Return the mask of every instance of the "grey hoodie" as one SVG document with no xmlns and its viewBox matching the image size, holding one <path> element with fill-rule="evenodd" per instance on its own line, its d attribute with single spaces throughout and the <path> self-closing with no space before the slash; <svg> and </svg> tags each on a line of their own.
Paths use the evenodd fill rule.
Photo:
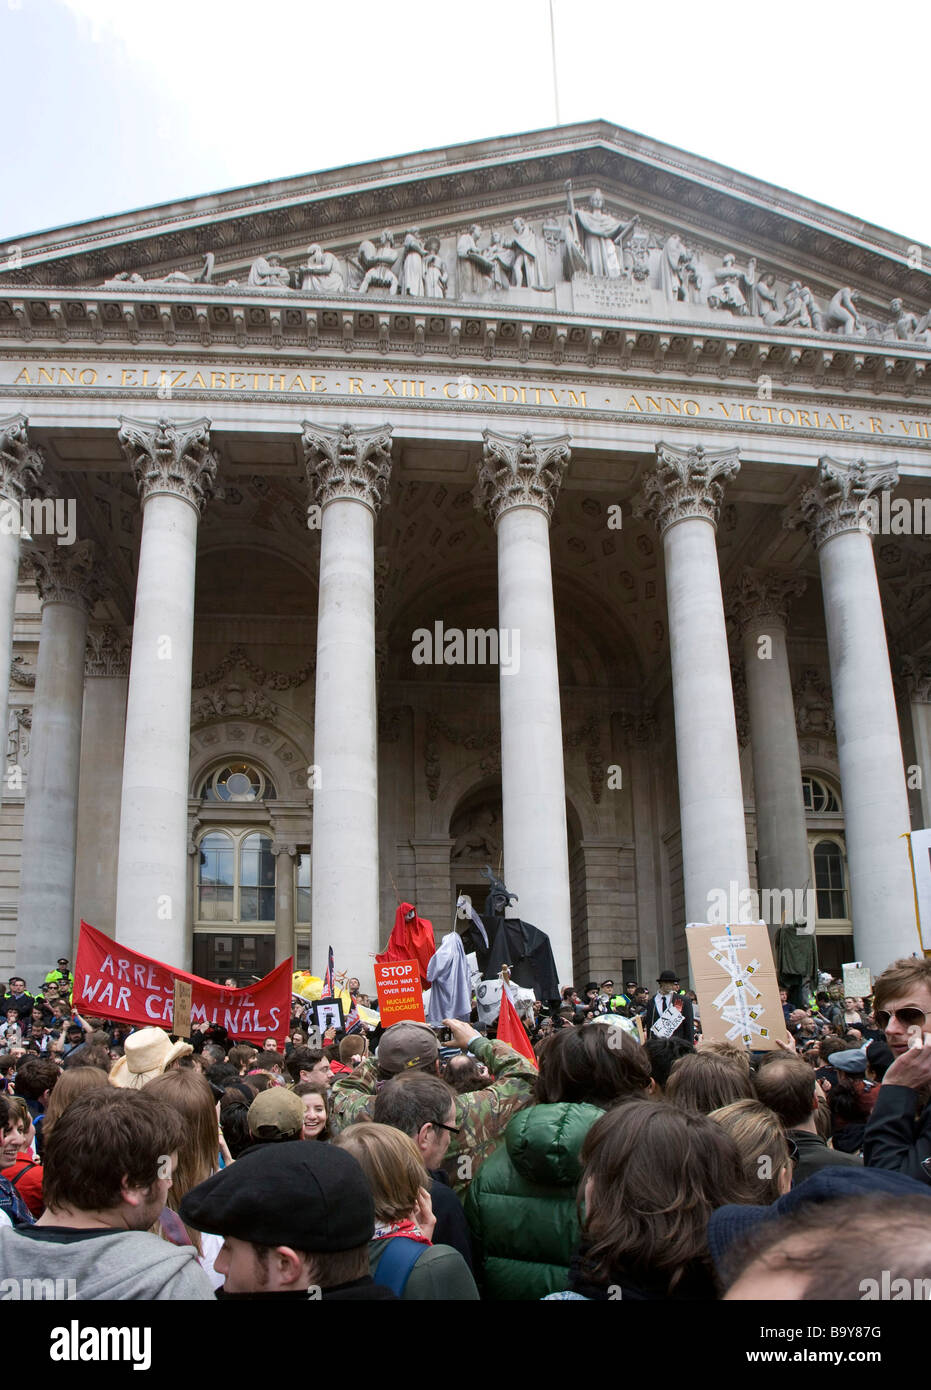
<svg viewBox="0 0 931 1390">
<path fill-rule="evenodd" d="M 102 1230 L 78 1231 L 52 1227 L 19 1228 L 0 1226 L 0 1300 L 41 1297 L 33 1280 L 73 1280 L 74 1297 L 80 1301 L 105 1300 L 213 1300 L 214 1294 L 209 1278 L 199 1266 L 193 1246 L 176 1246 L 147 1231 Z M 29 1292 L 22 1292 L 22 1281 L 30 1281 Z"/>
</svg>

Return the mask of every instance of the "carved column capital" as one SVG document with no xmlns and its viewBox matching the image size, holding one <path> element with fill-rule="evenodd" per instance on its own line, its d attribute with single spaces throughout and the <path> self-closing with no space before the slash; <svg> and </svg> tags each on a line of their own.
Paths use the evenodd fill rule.
<svg viewBox="0 0 931 1390">
<path fill-rule="evenodd" d="M 284 853 L 287 857 L 296 858 L 298 853 L 297 845 L 294 842 L 289 844 L 283 843 L 272 844 L 271 850 L 272 856 L 277 857 Z"/>
<path fill-rule="evenodd" d="M 917 703 L 931 703 L 931 656 L 916 658 L 905 654 L 900 661 L 901 677 L 909 699 Z"/>
<path fill-rule="evenodd" d="M 634 517 L 652 520 L 661 535 L 672 525 L 685 519 L 702 518 L 716 525 L 726 483 L 735 478 L 740 468 L 738 448 L 708 452 L 700 446 L 683 449 L 660 442 L 656 445 L 656 468 L 646 475 L 633 505 Z"/>
<path fill-rule="evenodd" d="M 871 534 L 878 529 L 878 494 L 895 488 L 899 479 L 897 464 L 870 466 L 862 459 L 853 464 L 847 464 L 823 455 L 819 460 L 817 481 L 806 488 L 785 518 L 784 525 L 788 530 L 804 526 L 815 549 L 819 550 L 826 540 L 848 531 L 859 531 Z"/>
<path fill-rule="evenodd" d="M 18 503 L 37 486 L 44 467 L 44 457 L 41 451 L 29 443 L 27 432 L 28 418 L 20 414 L 0 419 L 0 498 Z"/>
<path fill-rule="evenodd" d="M 100 593 L 99 580 L 95 568 L 93 543 L 87 539 L 70 546 L 36 546 L 32 553 L 36 584 L 42 604 L 53 602 L 65 603 L 82 608 L 89 614 Z"/>
<path fill-rule="evenodd" d="M 85 650 L 85 677 L 126 677 L 129 673 L 131 643 L 126 637 L 118 633 L 112 626 L 108 625 L 101 629 L 89 629 Z"/>
<path fill-rule="evenodd" d="M 749 568 L 742 574 L 737 590 L 730 597 L 728 609 L 742 631 L 755 621 L 764 621 L 785 627 L 788 622 L 788 611 L 791 599 L 800 596 L 805 590 L 807 582 L 803 576 Z"/>
<path fill-rule="evenodd" d="M 203 418 L 181 425 L 164 419 L 153 422 L 120 417 L 119 441 L 125 457 L 131 466 L 143 504 L 153 495 L 166 493 L 180 497 L 189 502 L 201 516 L 214 490 L 217 468 L 217 457 L 210 449 L 209 419 Z"/>
<path fill-rule="evenodd" d="M 306 475 L 312 502 L 322 507 L 335 500 L 356 500 L 369 507 L 376 517 L 387 495 L 391 469 L 392 429 L 390 425 L 364 430 L 346 423 L 336 427 L 317 425 L 305 420 L 302 424 Z"/>
<path fill-rule="evenodd" d="M 473 495 L 476 507 L 485 511 L 493 526 L 503 513 L 516 507 L 530 506 L 542 511 L 549 521 L 553 511 L 561 484 L 570 460 L 569 435 L 540 436 L 529 433 L 507 434 L 487 429 L 483 431 L 483 454 Z"/>
</svg>

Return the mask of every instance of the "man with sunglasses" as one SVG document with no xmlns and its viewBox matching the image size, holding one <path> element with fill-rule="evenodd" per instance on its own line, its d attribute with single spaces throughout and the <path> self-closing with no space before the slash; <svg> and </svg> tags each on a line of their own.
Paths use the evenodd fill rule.
<svg viewBox="0 0 931 1390">
<path fill-rule="evenodd" d="M 883 1029 L 894 1060 L 885 1074 L 864 1133 L 863 1152 L 866 1166 L 901 1172 L 920 1181 L 931 1183 L 927 1162 L 931 1156 L 931 960 L 915 957 L 897 960 L 877 979 L 874 989 L 874 1015 L 877 1026 Z"/>
</svg>

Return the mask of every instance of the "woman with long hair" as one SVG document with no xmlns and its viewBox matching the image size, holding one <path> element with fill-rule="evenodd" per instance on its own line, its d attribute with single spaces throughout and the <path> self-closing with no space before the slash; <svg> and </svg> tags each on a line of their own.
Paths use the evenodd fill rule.
<svg viewBox="0 0 931 1390">
<path fill-rule="evenodd" d="M 706 1116 L 680 1110 L 666 1101 L 632 1100 L 610 1110 L 591 1127 L 582 1146 L 583 1177 L 579 1192 L 582 1238 L 570 1272 L 568 1291 L 547 1297 L 605 1300 L 714 1300 L 718 1294 L 706 1233 L 710 1213 L 721 1205 L 750 1202 L 739 1149 L 731 1136 Z"/>
<path fill-rule="evenodd" d="M 219 1126 L 215 1099 L 208 1080 L 192 1069 L 168 1070 L 145 1084 L 144 1092 L 169 1104 L 183 1120 L 183 1139 L 178 1151 L 177 1165 L 167 1197 L 159 1233 L 175 1244 L 191 1244 L 197 1249 L 199 1261 L 216 1288 L 223 1284 L 223 1277 L 215 1274 L 213 1262 L 223 1243 L 220 1237 L 185 1226 L 177 1215 L 181 1199 L 193 1188 L 217 1172 L 219 1164 Z"/>
<path fill-rule="evenodd" d="M 355 1122 L 339 1133 L 332 1143 L 346 1150 L 360 1163 L 373 1193 L 375 1210 L 375 1234 L 370 1246 L 370 1264 L 373 1281 L 387 1285 L 402 1300 L 478 1300 L 479 1293 L 462 1253 L 449 1246 L 431 1244 L 436 1222 L 429 1193 L 430 1179 L 419 1150 L 409 1136 L 390 1126 L 370 1121 Z"/>
<path fill-rule="evenodd" d="M 78 1096 L 89 1090 L 108 1090 L 108 1076 L 97 1066 L 78 1066 L 63 1071 L 52 1089 L 43 1121 L 43 1136 L 46 1141 L 55 1124 L 62 1114 Z"/>
</svg>

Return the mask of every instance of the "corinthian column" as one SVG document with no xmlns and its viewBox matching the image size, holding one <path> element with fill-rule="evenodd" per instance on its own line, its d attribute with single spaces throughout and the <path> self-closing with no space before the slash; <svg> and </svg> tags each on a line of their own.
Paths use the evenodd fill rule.
<svg viewBox="0 0 931 1390">
<path fill-rule="evenodd" d="M 128 639 L 109 627 L 89 631 L 85 657 L 84 711 L 81 744 L 81 765 L 78 810 L 78 839 L 76 869 L 76 928 L 81 917 L 108 934 L 114 933 L 118 863 L 122 776 L 130 645 Z"/>
<path fill-rule="evenodd" d="M 121 418 L 120 443 L 139 488 L 143 513 L 126 717 L 116 907 L 116 935 L 125 944 L 181 968 L 189 967 L 191 951 L 186 922 L 188 773 L 196 547 L 198 523 L 213 489 L 218 462 L 210 450 L 209 419 L 176 425 L 170 421 L 146 422 Z"/>
<path fill-rule="evenodd" d="M 390 482 L 391 427 L 363 430 L 347 425 L 331 428 L 303 422 L 303 443 L 311 501 L 322 508 L 316 660 L 312 866 L 312 957 L 314 972 L 325 974 L 328 946 L 332 943 L 338 964 L 361 977 L 372 974 L 371 956 L 379 949 L 379 888 L 377 816 L 377 731 L 375 671 L 374 523 Z"/>
<path fill-rule="evenodd" d="M 750 723 L 758 843 L 760 888 L 793 896 L 783 900 L 786 923 L 800 923 L 802 914 L 794 904 L 804 902 L 807 926 L 814 932 L 814 913 L 807 910 L 807 899 L 796 897 L 812 886 L 794 705 L 786 644 L 789 601 L 803 593 L 807 583 L 801 576 L 751 570 L 745 571 L 731 607 L 741 629 Z M 769 925 L 778 928 L 779 915 Z"/>
<path fill-rule="evenodd" d="M 0 669 L 3 673 L 3 727 L 6 727 L 7 688 L 12 654 L 14 618 L 21 544 L 20 506 L 23 500 L 35 486 L 43 470 L 44 461 L 40 451 L 29 445 L 26 428 L 28 421 L 23 415 L 0 418 Z M 0 802 L 4 783 L 0 777 Z"/>
<path fill-rule="evenodd" d="M 700 447 L 684 450 L 658 443 L 656 469 L 645 477 L 633 514 L 653 520 L 663 539 L 675 721 L 686 916 L 688 922 L 750 919 L 748 858 L 733 693 L 716 545 L 716 523 L 725 485 L 740 471 L 737 449 L 709 453 Z"/>
<path fill-rule="evenodd" d="M 517 894 L 519 915 L 549 934 L 561 983 L 573 978 L 564 760 L 549 534 L 551 516 L 570 457 L 569 436 L 508 435 L 485 429 L 483 454 L 475 495 L 493 525 L 497 536 L 504 877 L 508 887 Z"/>
<path fill-rule="evenodd" d="M 786 525 L 804 525 L 819 556 L 843 799 L 856 955 L 877 974 L 892 960 L 916 951 L 918 942 L 913 891 L 906 842 L 899 837 L 911 828 L 900 736 L 870 530 L 881 492 L 891 490 L 898 481 L 898 468 L 870 467 L 863 461 L 850 465 L 822 456 L 815 483 L 806 489 Z"/>
<path fill-rule="evenodd" d="M 35 547 L 31 552 L 42 609 L 32 726 L 32 738 L 22 837 L 22 859 L 17 942 L 17 966 L 31 989 L 37 986 L 61 955 L 72 959 L 77 817 L 84 677 L 84 653 L 88 618 L 96 593 L 91 542 L 84 541 L 72 546 Z"/>
</svg>

